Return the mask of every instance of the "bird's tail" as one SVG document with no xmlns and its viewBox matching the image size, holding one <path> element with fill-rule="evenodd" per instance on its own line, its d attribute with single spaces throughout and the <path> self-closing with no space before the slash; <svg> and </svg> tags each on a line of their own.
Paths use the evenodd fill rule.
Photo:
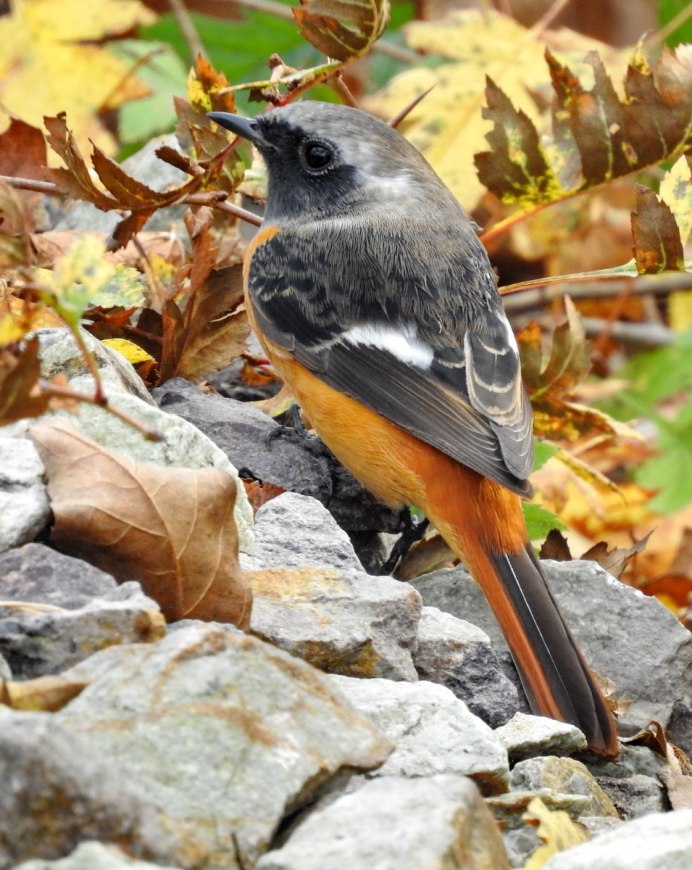
<svg viewBox="0 0 692 870">
<path fill-rule="evenodd" d="M 530 546 L 523 519 L 519 497 L 495 483 L 457 466 L 465 478 L 464 487 L 457 490 L 469 494 L 462 504 L 456 502 L 447 484 L 445 499 L 428 490 L 427 515 L 449 544 L 468 566 L 481 587 L 501 627 L 515 663 L 532 710 L 536 713 L 576 725 L 586 736 L 589 749 L 600 756 L 613 757 L 618 756 L 618 743 L 614 720 L 602 694 L 564 620 L 548 586 L 542 569 Z M 502 522 L 492 522 L 493 517 L 502 518 Z"/>
</svg>

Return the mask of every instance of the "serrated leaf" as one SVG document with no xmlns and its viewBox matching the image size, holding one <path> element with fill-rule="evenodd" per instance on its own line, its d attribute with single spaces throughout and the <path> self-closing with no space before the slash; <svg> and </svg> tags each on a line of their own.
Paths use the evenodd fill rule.
<svg viewBox="0 0 692 870">
<path fill-rule="evenodd" d="M 390 13 L 388 0 L 300 0 L 301 6 L 292 10 L 297 24 L 304 38 L 327 56 L 342 61 L 347 61 L 364 54 L 379 37 L 388 23 Z"/>
<path fill-rule="evenodd" d="M 686 245 L 692 234 L 692 179 L 687 158 L 682 155 L 665 175 L 660 185 L 659 196 L 670 208 L 679 230 L 682 244 Z"/>
<path fill-rule="evenodd" d="M 565 524 L 551 511 L 540 504 L 525 502 L 522 506 L 524 517 L 527 527 L 529 539 L 534 540 L 544 539 L 551 530 L 556 529 L 561 531 L 566 528 Z"/>
<path fill-rule="evenodd" d="M 486 105 L 483 109 L 483 117 L 493 123 L 493 128 L 486 136 L 492 151 L 477 154 L 474 159 L 480 181 L 505 202 L 529 203 L 549 201 L 559 194 L 561 187 L 555 174 L 548 164 L 536 127 L 524 111 L 516 109 L 501 89 L 488 77 L 486 85 Z"/>
<path fill-rule="evenodd" d="M 507 100 L 502 100 L 493 88 L 488 90 L 488 100 L 494 127 L 488 138 L 493 150 L 476 155 L 480 179 L 495 194 L 507 201 L 547 203 L 633 173 L 668 159 L 674 159 L 692 147 L 692 57 L 688 52 L 664 50 L 656 62 L 650 62 L 638 48 L 628 67 L 624 82 L 624 97 L 619 96 L 598 53 L 590 52 L 587 59 L 592 71 L 592 85 L 586 86 L 567 64 L 562 63 L 547 49 L 546 53 L 555 99 L 553 114 L 553 143 L 544 142 L 540 150 L 537 130 L 530 119 L 521 115 Z M 517 153 L 515 141 L 503 131 L 504 126 L 521 131 L 520 140 L 528 150 L 526 156 Z M 537 177 L 526 177 L 522 172 L 531 163 L 537 168 Z"/>
<path fill-rule="evenodd" d="M 670 207 L 664 202 L 659 200 L 654 192 L 646 187 L 638 185 L 636 207 L 632 215 L 632 231 L 634 242 L 634 252 L 638 274 L 654 274 L 664 271 L 684 271 L 684 253 L 679 230 Z"/>
</svg>

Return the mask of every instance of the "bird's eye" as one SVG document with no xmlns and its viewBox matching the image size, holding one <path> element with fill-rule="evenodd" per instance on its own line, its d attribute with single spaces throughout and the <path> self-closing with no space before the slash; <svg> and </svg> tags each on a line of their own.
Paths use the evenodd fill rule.
<svg viewBox="0 0 692 870">
<path fill-rule="evenodd" d="M 314 141 L 307 141 L 303 147 L 303 155 L 305 164 L 308 169 L 316 172 L 326 170 L 332 162 L 334 157 L 333 151 L 326 145 L 322 142 Z"/>
</svg>

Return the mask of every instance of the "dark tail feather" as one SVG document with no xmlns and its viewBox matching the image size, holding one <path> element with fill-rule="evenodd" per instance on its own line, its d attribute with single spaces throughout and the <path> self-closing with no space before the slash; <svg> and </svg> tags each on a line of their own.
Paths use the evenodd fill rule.
<svg viewBox="0 0 692 870">
<path fill-rule="evenodd" d="M 591 751 L 605 757 L 618 756 L 618 744 L 614 720 L 594 679 L 578 647 L 567 628 L 539 564 L 529 544 L 523 553 L 496 555 L 491 557 L 523 630 L 532 641 L 531 645 L 533 661 L 529 660 L 524 650 L 514 648 L 509 637 L 510 648 L 529 702 L 534 712 L 574 724 L 584 733 Z"/>
</svg>

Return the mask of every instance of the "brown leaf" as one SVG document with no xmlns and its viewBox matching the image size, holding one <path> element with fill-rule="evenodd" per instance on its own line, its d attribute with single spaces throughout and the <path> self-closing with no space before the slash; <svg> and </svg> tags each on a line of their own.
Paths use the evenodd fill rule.
<svg viewBox="0 0 692 870">
<path fill-rule="evenodd" d="M 0 174 L 42 180 L 46 180 L 47 153 L 45 140 L 42 132 L 37 128 L 17 118 L 11 118 L 10 125 L 4 133 L 0 134 Z"/>
<path fill-rule="evenodd" d="M 185 340 L 177 370 L 180 376 L 193 380 L 221 369 L 228 365 L 244 351 L 250 329 L 244 302 L 242 283 L 242 265 L 238 265 L 222 269 L 214 270 L 191 301 L 192 309 L 189 319 L 186 312 Z"/>
<path fill-rule="evenodd" d="M 541 559 L 551 559 L 557 561 L 571 561 L 573 558 L 571 554 L 568 542 L 562 533 L 556 529 L 552 529 L 548 534 L 540 549 L 539 555 Z"/>
<path fill-rule="evenodd" d="M 185 617 L 232 622 L 243 628 L 248 626 L 252 596 L 239 572 L 237 532 L 233 516 L 236 488 L 232 477 L 216 469 L 167 468 L 142 463 L 107 450 L 58 419 L 36 425 L 30 432 L 46 468 L 55 523 L 51 536 L 52 541 L 67 552 L 81 556 L 121 580 L 139 578 L 146 593 L 156 600 L 169 621 Z"/>
<path fill-rule="evenodd" d="M 255 479 L 242 477 L 244 487 L 250 503 L 254 512 L 272 499 L 284 493 L 285 489 L 275 484 Z"/>
<path fill-rule="evenodd" d="M 493 123 L 493 129 L 485 136 L 492 150 L 475 154 L 474 159 L 480 181 L 505 202 L 540 202 L 553 200 L 561 185 L 548 164 L 536 128 L 525 112 L 516 109 L 502 90 L 488 77 L 486 83 L 486 106 L 482 110 L 483 117 Z"/>
<path fill-rule="evenodd" d="M 643 538 L 637 541 L 630 548 L 614 548 L 610 549 L 605 541 L 598 542 L 584 552 L 580 558 L 596 562 L 613 576 L 618 578 L 623 574 L 631 560 L 644 549 L 648 541 L 649 533 Z"/>
<path fill-rule="evenodd" d="M 553 141 L 541 141 L 533 122 L 524 114 L 516 110 L 502 92 L 489 82 L 487 93 L 487 117 L 493 121 L 493 131 L 487 136 L 492 150 L 475 156 L 481 181 L 502 200 L 537 204 L 551 202 L 641 170 L 685 153 L 692 145 L 692 64 L 689 53 L 678 50 L 677 55 L 666 47 L 655 62 L 650 62 L 638 47 L 629 65 L 624 83 L 624 99 L 618 95 L 597 52 L 589 52 L 587 59 L 593 71 L 593 85 L 586 87 L 568 66 L 562 64 L 546 49 L 546 56 L 555 95 L 553 115 Z"/>
<path fill-rule="evenodd" d="M 15 422 L 23 418 L 40 416 L 47 410 L 49 399 L 41 393 L 38 384 L 40 374 L 39 339 L 35 336 L 20 345 L 8 346 L 0 349 L 0 426 Z"/>
<path fill-rule="evenodd" d="M 64 113 L 54 117 L 44 117 L 44 123 L 48 131 L 47 141 L 51 147 L 62 159 L 65 163 L 67 168 L 62 168 L 49 170 L 51 178 L 62 188 L 77 198 L 86 200 L 102 210 L 109 210 L 119 207 L 116 200 L 96 186 L 92 179 L 88 168 L 74 137 L 67 127 Z"/>
<path fill-rule="evenodd" d="M 636 209 L 632 214 L 632 231 L 634 242 L 634 254 L 639 274 L 650 274 L 665 271 L 684 271 L 685 267 L 683 246 L 675 217 L 667 204 L 659 199 L 650 188 L 638 185 Z"/>
<path fill-rule="evenodd" d="M 306 0 L 301 0 L 301 7 L 291 9 L 302 35 L 320 51 L 329 57 L 342 61 L 347 61 L 365 53 L 381 34 L 389 21 L 390 9 L 388 0 Z"/>
</svg>

